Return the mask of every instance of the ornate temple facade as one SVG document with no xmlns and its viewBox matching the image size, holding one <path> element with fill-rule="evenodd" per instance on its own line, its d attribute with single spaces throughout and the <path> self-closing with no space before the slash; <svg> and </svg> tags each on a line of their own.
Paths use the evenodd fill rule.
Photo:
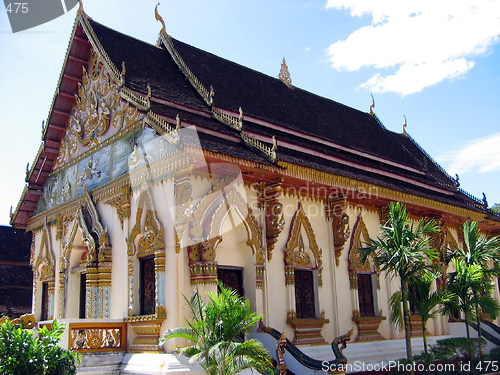
<svg viewBox="0 0 500 375">
<path fill-rule="evenodd" d="M 278 80 L 176 40 L 169 35 L 159 14 L 162 26 L 156 46 L 142 42 L 97 23 L 79 9 L 43 135 L 43 141 L 26 178 L 26 186 L 11 221 L 13 226 L 32 232 L 31 263 L 34 269 L 33 296 L 34 314 L 39 322 L 58 318 L 69 322 L 68 347 L 82 351 L 172 351 L 175 340 L 160 348 L 157 337 L 166 329 L 183 325 L 186 313 L 184 295 L 188 296 L 195 287 L 201 291 L 216 290 L 218 279 L 249 299 L 253 310 L 264 315 L 264 324 L 283 332 L 297 345 L 324 344 L 353 328 L 352 341 L 390 340 L 403 337 L 389 322 L 389 296 L 398 289 L 398 282 L 380 273 L 371 260 L 361 263 L 359 249 L 368 238 L 377 236 L 386 217 L 388 201 L 403 201 L 415 220 L 423 216 L 437 218 L 443 231 L 432 240 L 437 249 L 460 245 L 464 239 L 459 227 L 465 220 L 476 220 L 486 234 L 500 233 L 500 218 L 489 211 L 485 203 L 469 195 L 405 132 L 401 134 L 386 130 L 373 111 L 373 103 L 367 114 L 293 86 L 284 60 Z M 431 335 L 448 334 L 447 319 L 439 317 L 426 326 Z M 421 330 L 415 322 L 415 334 Z"/>
</svg>

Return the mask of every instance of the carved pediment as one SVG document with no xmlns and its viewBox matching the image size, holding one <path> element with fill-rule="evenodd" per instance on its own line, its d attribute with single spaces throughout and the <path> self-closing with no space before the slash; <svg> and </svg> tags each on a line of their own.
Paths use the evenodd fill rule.
<svg viewBox="0 0 500 375">
<path fill-rule="evenodd" d="M 114 134 L 140 120 L 141 115 L 136 107 L 121 99 L 121 82 L 115 82 L 99 55 L 92 50 L 89 65 L 88 71 L 83 67 L 82 83 L 78 84 L 78 92 L 75 96 L 76 101 L 70 115 L 68 127 L 60 148 L 58 157 L 54 168 L 58 168 L 72 159 L 97 145 Z"/>
<path fill-rule="evenodd" d="M 361 215 L 358 215 L 357 221 L 354 226 L 349 249 L 349 271 L 353 273 L 360 272 L 375 272 L 374 267 L 373 260 L 368 258 L 365 263 L 361 262 L 361 253 L 359 249 L 365 246 L 364 244 L 370 237 L 366 226 L 363 220 Z"/>
<path fill-rule="evenodd" d="M 35 277 L 43 281 L 50 281 L 55 279 L 55 258 L 51 248 L 49 230 L 46 224 L 42 229 L 42 233 L 41 240 L 36 260 L 33 266 Z"/>
<path fill-rule="evenodd" d="M 293 218 L 288 239 L 284 250 L 285 254 L 285 264 L 288 266 L 294 267 L 298 266 L 320 268 L 322 267 L 322 251 L 317 244 L 315 235 L 311 224 L 304 211 L 301 203 L 299 202 L 297 211 Z M 305 234 L 308 246 L 306 248 L 303 237 L 303 234 Z M 309 258 L 311 253 L 313 255 L 313 259 Z"/>
<path fill-rule="evenodd" d="M 164 241 L 163 227 L 156 216 L 151 197 L 147 190 L 141 194 L 136 215 L 136 220 L 134 225 L 127 240 L 128 250 L 128 255 L 135 255 L 139 257 L 154 255 L 165 248 Z"/>
<path fill-rule="evenodd" d="M 77 233 L 81 230 L 83 244 L 86 248 L 86 253 L 82 261 L 87 264 L 94 262 L 111 262 L 111 246 L 107 232 L 107 228 L 102 225 L 98 212 L 87 190 L 85 190 L 80 202 L 69 238 L 64 244 L 61 258 L 61 262 L 64 268 L 69 267 L 71 251 L 75 243 Z"/>
</svg>

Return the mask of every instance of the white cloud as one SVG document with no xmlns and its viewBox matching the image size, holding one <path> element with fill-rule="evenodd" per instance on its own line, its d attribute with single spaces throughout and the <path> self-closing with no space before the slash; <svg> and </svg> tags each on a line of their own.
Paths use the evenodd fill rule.
<svg viewBox="0 0 500 375">
<path fill-rule="evenodd" d="M 447 164 L 447 170 L 452 174 L 464 174 L 469 172 L 488 173 L 500 171 L 500 132 L 487 137 L 477 139 L 472 141 L 462 149 L 458 150 L 452 151 L 438 158 L 439 162 Z"/>
<path fill-rule="evenodd" d="M 397 0 L 328 0 L 326 8 L 347 9 L 353 17 L 368 15 L 372 17 L 371 24 L 354 31 L 344 40 L 336 42 L 328 47 L 327 52 L 332 66 L 338 70 L 357 71 L 364 67 L 372 67 L 380 71 L 360 86 L 376 92 L 395 92 L 405 95 L 415 93 L 444 80 L 460 76 L 468 72 L 474 65 L 473 58 L 487 53 L 490 47 L 500 40 L 500 4 L 498 0 L 421 0 L 417 1 Z"/>
</svg>

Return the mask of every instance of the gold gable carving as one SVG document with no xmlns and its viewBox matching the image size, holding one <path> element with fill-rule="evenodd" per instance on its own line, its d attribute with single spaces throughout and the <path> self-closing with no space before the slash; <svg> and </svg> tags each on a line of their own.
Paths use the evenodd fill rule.
<svg viewBox="0 0 500 375">
<path fill-rule="evenodd" d="M 58 168 L 86 150 L 100 144 L 111 127 L 117 132 L 139 121 L 140 117 L 138 109 L 125 100 L 121 100 L 121 83 L 115 83 L 99 55 L 92 50 L 90 58 L 88 73 L 83 66 L 82 83 L 78 85 L 78 92 L 75 96 L 76 101 L 70 115 L 68 128 L 60 149 L 54 168 Z"/>
</svg>

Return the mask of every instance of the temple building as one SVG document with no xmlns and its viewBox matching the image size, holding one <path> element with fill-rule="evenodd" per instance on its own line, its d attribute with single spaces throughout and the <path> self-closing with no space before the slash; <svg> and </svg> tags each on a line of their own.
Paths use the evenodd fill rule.
<svg viewBox="0 0 500 375">
<path fill-rule="evenodd" d="M 249 299 L 253 310 L 264 315 L 263 324 L 283 332 L 296 347 L 312 355 L 352 328 L 350 347 L 366 342 L 389 343 L 404 337 L 389 321 L 389 296 L 398 289 L 398 282 L 381 274 L 371 259 L 362 264 L 359 249 L 369 237 L 376 237 L 387 216 L 387 204 L 392 201 L 404 202 L 415 221 L 423 216 L 437 219 L 442 231 L 432 239 L 437 249 L 462 245 L 461 223 L 475 219 L 485 234 L 500 234 L 500 219 L 484 203 L 460 189 L 457 180 L 449 176 L 406 132 L 398 133 L 386 129 L 372 109 L 365 113 L 293 86 L 285 60 L 276 79 L 171 38 L 160 15 L 156 13 L 161 29 L 156 45 L 137 40 L 94 21 L 79 9 L 38 152 L 27 174 L 26 186 L 11 219 L 12 226 L 32 232 L 31 261 L 34 270 L 33 310 L 38 322 L 58 319 L 67 322 L 67 347 L 84 352 L 173 352 L 176 340 L 160 346 L 157 340 L 164 330 L 184 325 L 186 310 L 185 299 L 195 287 L 202 291 L 216 290 L 218 279 Z M 448 317 L 437 317 L 426 326 L 431 336 L 449 335 Z M 415 316 L 414 335 L 422 331 Z"/>
</svg>

